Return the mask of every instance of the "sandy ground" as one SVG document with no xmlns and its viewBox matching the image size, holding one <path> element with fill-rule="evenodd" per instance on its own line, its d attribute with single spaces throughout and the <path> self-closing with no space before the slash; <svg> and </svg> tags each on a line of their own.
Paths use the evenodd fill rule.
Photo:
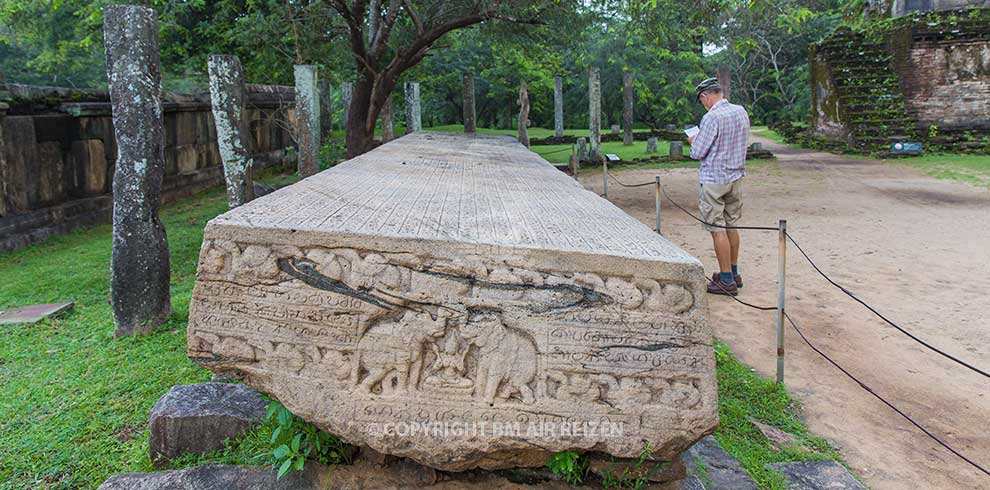
<svg viewBox="0 0 990 490">
<path fill-rule="evenodd" d="M 772 226 L 786 218 L 789 231 L 827 273 L 909 331 L 986 371 L 990 367 L 990 191 L 955 182 L 930 178 L 901 165 L 788 148 L 755 137 L 779 156 L 778 162 L 751 166 L 745 181 L 743 225 Z M 787 305 L 789 313 L 812 341 L 869 386 L 973 460 L 990 468 L 990 381 L 922 347 L 877 318 L 824 281 L 790 245 L 787 263 Z M 834 441 L 854 471 L 873 489 L 990 489 L 990 479 L 948 452 L 824 361 L 790 329 L 786 330 L 786 384 L 802 403 L 802 412 L 812 431 Z M 775 373 L 775 314 L 746 308 L 726 297 L 709 297 L 711 322 L 717 336 L 728 343 L 741 359 L 768 377 Z M 743 231 L 740 270 L 746 284 L 739 298 L 762 305 L 776 305 L 777 233 L 762 231 Z M 707 271 L 717 270 L 709 233 L 665 200 L 661 216 L 664 235 L 702 260 Z M 620 171 L 614 174 L 626 183 L 652 181 L 658 171 L 670 195 L 685 208 L 697 211 L 697 170 L 686 169 Z M 654 222 L 654 187 L 630 189 L 609 183 L 610 200 L 651 227 Z M 581 176 L 586 187 L 601 191 L 601 173 Z"/>
</svg>

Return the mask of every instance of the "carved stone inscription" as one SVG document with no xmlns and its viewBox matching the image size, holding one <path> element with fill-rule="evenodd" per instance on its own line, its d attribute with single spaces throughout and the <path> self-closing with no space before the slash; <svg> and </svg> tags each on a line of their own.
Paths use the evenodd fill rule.
<svg viewBox="0 0 990 490">
<path fill-rule="evenodd" d="M 602 256 L 549 253 L 501 245 L 412 241 L 387 236 L 376 238 L 310 234 L 213 222 L 207 227 L 190 313 L 188 340 L 190 358 L 210 369 L 240 376 L 246 383 L 272 394 L 298 415 L 349 441 L 449 471 L 545 464 L 547 453 L 564 450 L 590 450 L 635 458 L 648 442 L 660 458 L 673 457 L 718 424 L 715 368 L 700 272 L 680 276 L 648 262 L 633 266 Z M 268 195 L 232 212 L 264 205 Z M 398 146 L 416 132 L 386 146 Z"/>
</svg>

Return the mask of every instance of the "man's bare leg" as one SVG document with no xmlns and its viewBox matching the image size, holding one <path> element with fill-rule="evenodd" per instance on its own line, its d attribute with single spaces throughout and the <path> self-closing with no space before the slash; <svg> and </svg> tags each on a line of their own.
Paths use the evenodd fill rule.
<svg viewBox="0 0 990 490">
<path fill-rule="evenodd" d="M 731 265 L 738 265 L 740 238 L 739 233 L 735 230 L 726 230 L 726 234 L 730 245 L 731 253 Z"/>
<path fill-rule="evenodd" d="M 724 231 L 711 232 L 714 248 L 720 271 L 724 273 L 731 273 L 732 249 L 728 233 Z M 733 232 L 736 236 L 736 243 L 738 247 L 738 234 Z"/>
</svg>

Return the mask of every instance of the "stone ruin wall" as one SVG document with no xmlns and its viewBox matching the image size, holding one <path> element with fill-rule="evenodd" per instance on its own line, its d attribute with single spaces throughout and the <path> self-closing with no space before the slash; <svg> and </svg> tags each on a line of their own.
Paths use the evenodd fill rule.
<svg viewBox="0 0 990 490">
<path fill-rule="evenodd" d="M 915 18 L 899 19 L 900 26 L 874 39 L 850 38 L 848 32 L 837 32 L 819 44 L 810 46 L 810 82 L 812 94 L 812 132 L 817 136 L 853 143 L 876 136 L 856 127 L 854 122 L 861 114 L 885 106 L 894 107 L 895 112 L 902 111 L 913 131 L 887 131 L 893 136 L 904 136 L 961 151 L 990 152 L 990 25 L 990 9 L 972 9 L 929 14 Z M 836 63 L 837 58 L 854 58 L 873 42 L 879 42 L 890 59 L 886 74 L 896 77 L 898 89 L 873 100 L 857 100 L 858 87 L 843 89 L 842 63 Z M 881 127 L 889 121 L 879 120 L 873 127 Z M 884 105 L 884 99 L 896 102 Z M 841 43 L 834 42 L 844 36 Z"/>
<path fill-rule="evenodd" d="M 30 86 L 8 84 L 0 86 L 0 101 L 10 106 L 5 116 L 0 116 L 2 127 L 0 170 L 0 251 L 13 250 L 80 227 L 111 221 L 112 185 L 116 151 L 109 97 L 107 91 Z M 215 127 L 208 94 L 200 95 L 165 94 L 163 98 L 166 168 L 161 197 L 166 203 L 223 183 L 223 174 Z M 287 150 L 295 146 L 292 134 L 294 94 L 292 87 L 257 85 L 248 84 L 246 115 L 249 119 L 256 169 L 286 162 Z"/>
</svg>

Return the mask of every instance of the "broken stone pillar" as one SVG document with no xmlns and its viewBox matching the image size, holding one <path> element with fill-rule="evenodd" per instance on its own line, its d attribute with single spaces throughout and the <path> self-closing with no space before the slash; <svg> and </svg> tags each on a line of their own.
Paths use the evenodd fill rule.
<svg viewBox="0 0 990 490">
<path fill-rule="evenodd" d="M 217 383 L 206 383 L 174 386 L 155 403 L 149 418 L 149 450 L 151 462 L 158 467 L 166 465 L 173 459 L 186 454 L 202 454 L 224 447 L 225 439 L 235 439 L 263 420 L 266 414 L 267 403 L 256 391 L 240 384 Z"/>
<path fill-rule="evenodd" d="M 658 137 L 650 137 L 647 141 L 646 149 L 647 153 L 657 153 L 658 151 L 657 145 L 658 145 Z"/>
<path fill-rule="evenodd" d="M 585 138 L 577 138 L 577 154 L 578 162 L 585 162 L 589 160 L 589 156 L 588 152 L 587 141 Z"/>
<path fill-rule="evenodd" d="M 615 124 L 610 126 L 611 134 L 614 135 L 619 135 L 621 131 L 621 126 L 617 124 Z"/>
<path fill-rule="evenodd" d="M 731 72 L 729 67 L 725 65 L 718 66 L 717 74 L 717 78 L 722 91 L 723 98 L 730 101 L 731 89 Z"/>
<path fill-rule="evenodd" d="M 234 208 L 253 199 L 252 159 L 250 147 L 251 141 L 244 116 L 245 93 L 243 72 L 238 57 L 230 55 L 210 55 L 208 59 L 209 84 L 212 110 L 217 134 L 217 141 L 223 165 L 229 207 Z"/>
<path fill-rule="evenodd" d="M 6 203 L 7 195 L 8 179 L 7 175 L 8 171 L 8 165 L 6 159 L 3 132 L 3 121 L 9 108 L 8 104 L 0 101 L 0 217 L 7 215 Z"/>
<path fill-rule="evenodd" d="M 329 140 L 332 134 L 333 107 L 332 104 L 332 88 L 329 84 L 329 80 L 321 79 L 318 83 L 319 88 L 320 112 L 321 144 Z"/>
<path fill-rule="evenodd" d="M 393 99 L 391 93 L 387 98 L 382 108 L 380 116 L 382 135 L 382 143 L 390 141 L 394 138 L 393 113 Z"/>
<path fill-rule="evenodd" d="M 150 333 L 167 320 L 171 310 L 169 284 L 169 254 L 165 228 L 159 218 L 160 193 L 165 167 L 159 48 L 157 13 L 151 8 L 126 5 L 110 5 L 104 9 L 104 32 L 107 71 L 117 155 L 113 184 L 113 226 L 111 259 L 110 300 L 114 316 L 115 336 Z"/>
<path fill-rule="evenodd" d="M 342 89 L 343 120 L 342 126 L 345 133 L 345 141 L 348 130 L 347 128 L 352 98 L 352 94 L 353 86 L 352 82 L 343 82 L 341 89 Z"/>
<path fill-rule="evenodd" d="M 676 159 L 680 159 L 684 158 L 684 152 L 683 154 L 684 144 L 682 141 L 671 141 L 669 153 L 670 157 Z"/>
<path fill-rule="evenodd" d="M 648 442 L 658 460 L 670 462 L 695 441 L 716 429 L 717 390 L 702 263 L 514 141 L 496 136 L 417 132 L 212 219 L 205 230 L 187 330 L 189 358 L 212 371 L 227 373 L 279 399 L 293 413 L 352 444 L 447 471 L 544 465 L 550 453 L 567 450 L 596 451 L 619 458 L 635 458 Z M 553 209 L 567 209 L 568 220 L 545 220 Z"/>
<path fill-rule="evenodd" d="M 601 114 L 600 81 L 599 68 L 592 65 L 589 69 L 589 114 L 590 146 L 589 150 L 590 156 L 590 160 L 595 163 L 600 163 L 601 159 L 601 152 L 600 148 L 601 138 Z"/>
<path fill-rule="evenodd" d="M 473 73 L 467 72 L 463 74 L 463 117 L 464 131 L 467 133 L 476 133 L 476 127 L 475 92 Z"/>
<path fill-rule="evenodd" d="M 559 138 L 564 136 L 563 107 L 563 102 L 562 79 L 558 76 L 554 76 L 554 116 L 555 136 Z"/>
<path fill-rule="evenodd" d="M 413 132 L 422 130 L 420 98 L 420 90 L 418 82 L 406 82 L 404 87 L 405 89 L 406 134 Z"/>
<path fill-rule="evenodd" d="M 633 123 L 634 119 L 633 108 L 634 103 L 633 82 L 633 74 L 629 71 L 623 71 L 623 127 L 624 131 L 623 136 L 623 144 L 626 146 L 632 145 L 634 140 L 633 133 Z"/>
<path fill-rule="evenodd" d="M 528 94 L 527 87 L 525 82 L 521 82 L 519 93 L 518 103 L 520 107 L 518 122 L 518 141 L 526 147 L 530 146 L 528 131 L 530 104 Z"/>
<path fill-rule="evenodd" d="M 305 178 L 319 172 L 320 127 L 319 96 L 317 82 L 317 67 L 313 65 L 294 65 L 295 88 L 296 125 L 298 149 L 298 173 L 300 178 Z"/>
</svg>

